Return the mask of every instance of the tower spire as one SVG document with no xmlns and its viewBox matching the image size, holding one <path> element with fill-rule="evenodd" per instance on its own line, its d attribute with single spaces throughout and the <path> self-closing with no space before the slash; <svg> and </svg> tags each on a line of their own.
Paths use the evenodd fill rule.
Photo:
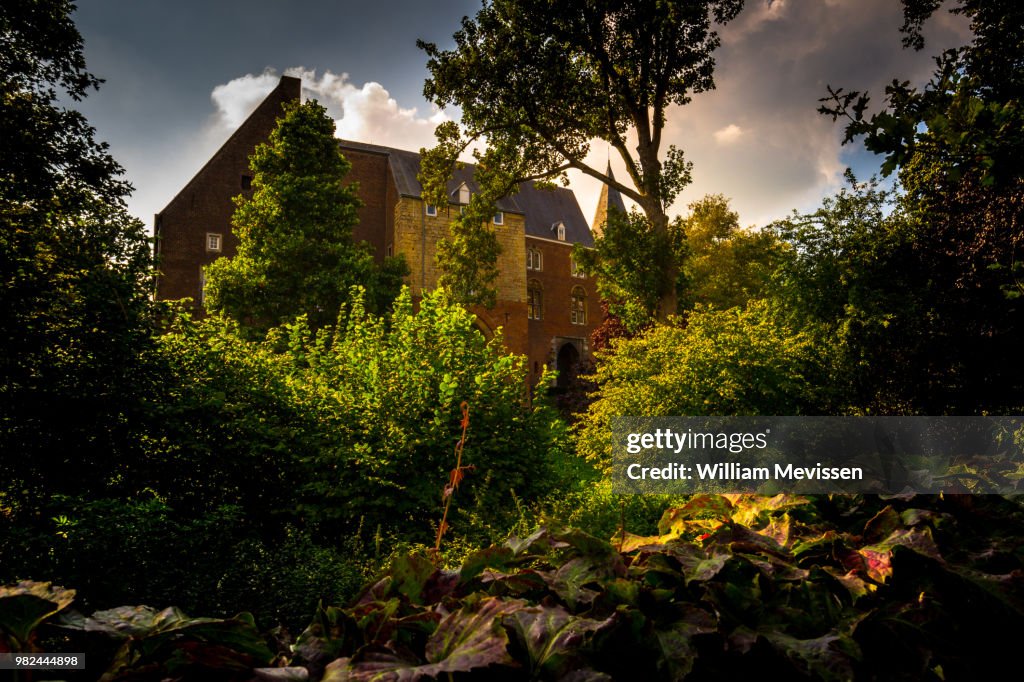
<svg viewBox="0 0 1024 682">
<path fill-rule="evenodd" d="M 605 183 L 602 186 L 600 195 L 592 225 L 591 230 L 595 237 L 601 236 L 608 218 L 609 209 L 613 208 L 623 213 L 627 212 L 624 203 L 619 191 Z M 614 180 L 614 175 L 611 168 L 609 159 L 607 165 L 606 174 L 610 179 Z"/>
</svg>

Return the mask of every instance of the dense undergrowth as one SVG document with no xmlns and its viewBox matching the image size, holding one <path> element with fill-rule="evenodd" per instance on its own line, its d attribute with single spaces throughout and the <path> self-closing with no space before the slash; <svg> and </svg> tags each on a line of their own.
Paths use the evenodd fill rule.
<svg viewBox="0 0 1024 682">
<path fill-rule="evenodd" d="M 1014 665 L 1016 637 L 1024 625 L 1024 553 L 1018 540 L 1024 529 L 1024 508 L 1018 500 L 992 496 L 820 496 L 696 496 L 665 511 L 653 536 L 618 532 L 608 541 L 578 530 L 543 527 L 469 554 L 455 569 L 440 568 L 423 553 L 400 554 L 348 604 L 321 605 L 308 627 L 294 639 L 282 630 L 265 631 L 247 613 L 228 619 L 189 618 L 174 608 L 122 607 L 83 615 L 75 610 L 73 591 L 41 583 L 25 583 L 0 589 L 0 623 L 6 648 L 20 650 L 85 651 L 90 671 L 75 679 L 123 680 L 396 680 L 400 679 L 575 680 L 725 680 L 753 676 L 772 679 L 995 680 Z"/>
</svg>

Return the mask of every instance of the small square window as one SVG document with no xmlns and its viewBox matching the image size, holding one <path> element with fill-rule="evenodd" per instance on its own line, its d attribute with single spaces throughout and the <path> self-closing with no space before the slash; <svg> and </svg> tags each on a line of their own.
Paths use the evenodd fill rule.
<svg viewBox="0 0 1024 682">
<path fill-rule="evenodd" d="M 495 225 L 503 225 L 503 212 L 499 211 L 494 216 L 493 221 Z"/>
<path fill-rule="evenodd" d="M 250 190 L 252 186 L 252 181 L 253 179 L 251 175 L 247 175 L 243 174 L 240 182 L 242 190 Z"/>
<path fill-rule="evenodd" d="M 425 205 L 425 214 L 428 216 L 437 217 L 437 207 L 433 205 Z"/>
<path fill-rule="evenodd" d="M 207 233 L 206 238 L 206 250 L 209 252 L 222 252 L 222 238 L 221 234 Z"/>
</svg>

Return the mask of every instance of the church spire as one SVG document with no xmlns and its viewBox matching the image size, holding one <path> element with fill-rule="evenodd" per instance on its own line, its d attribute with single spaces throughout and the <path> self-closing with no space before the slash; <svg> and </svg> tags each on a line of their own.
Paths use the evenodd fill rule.
<svg viewBox="0 0 1024 682">
<path fill-rule="evenodd" d="M 625 214 L 626 210 L 623 200 L 619 191 L 607 184 L 603 184 L 592 225 L 591 230 L 595 237 L 601 236 L 608 217 L 609 208 L 613 208 Z M 606 171 L 606 175 L 614 181 L 614 176 L 612 172 L 609 159 Z"/>
</svg>

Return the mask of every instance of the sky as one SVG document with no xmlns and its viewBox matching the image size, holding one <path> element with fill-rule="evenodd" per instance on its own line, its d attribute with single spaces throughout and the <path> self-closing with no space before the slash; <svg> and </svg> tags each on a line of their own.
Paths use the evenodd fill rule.
<svg viewBox="0 0 1024 682">
<path fill-rule="evenodd" d="M 463 16 L 476 14 L 480 0 L 356 2 L 341 0 L 176 0 L 81 0 L 73 17 L 83 37 L 88 68 L 106 82 L 79 106 L 136 188 L 127 205 L 147 226 L 285 73 L 303 77 L 304 96 L 318 99 L 336 120 L 338 137 L 414 150 L 433 144 L 433 129 L 440 121 L 459 118 L 457 109 L 439 110 L 422 97 L 427 61 L 415 42 L 421 39 L 447 47 Z M 669 109 L 663 144 L 677 144 L 693 163 L 693 183 L 680 195 L 669 214 L 686 215 L 689 203 L 707 194 L 725 194 L 744 226 L 762 226 L 795 210 L 809 211 L 840 187 L 847 166 L 863 179 L 878 171 L 881 160 L 856 144 L 842 146 L 842 126 L 815 111 L 828 86 L 869 91 L 880 104 L 885 86 L 895 78 L 923 85 L 934 67 L 933 55 L 970 41 L 965 22 L 941 10 L 926 26 L 926 47 L 921 53 L 902 48 L 898 29 L 903 20 L 897 0 L 749 0 L 740 17 L 719 29 L 722 45 L 716 53 L 715 90 L 696 95 L 688 105 Z M 593 216 L 600 185 L 579 173 L 569 177 L 585 216 Z M 589 162 L 603 168 L 610 152 L 600 140 L 592 146 Z M 627 176 L 612 152 L 612 168 L 619 179 Z"/>
</svg>

